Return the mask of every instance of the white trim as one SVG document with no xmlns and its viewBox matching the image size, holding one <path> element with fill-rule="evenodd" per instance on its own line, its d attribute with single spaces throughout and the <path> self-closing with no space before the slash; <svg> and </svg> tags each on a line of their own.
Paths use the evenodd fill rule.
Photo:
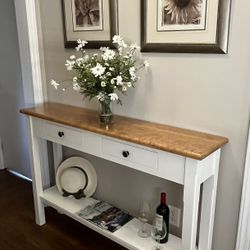
<svg viewBox="0 0 250 250">
<path fill-rule="evenodd" d="M 0 170 L 3 169 L 4 169 L 4 161 L 3 154 L 3 150 L 1 138 L 0 136 Z"/>
<path fill-rule="evenodd" d="M 45 100 L 44 95 L 42 79 L 41 63 L 41 59 L 40 55 L 42 51 L 39 46 L 39 39 L 38 30 L 41 30 L 41 27 L 38 27 L 39 21 L 37 21 L 37 17 L 39 17 L 39 10 L 37 13 L 37 8 L 35 0 L 25 0 L 26 7 L 27 21 L 28 29 L 28 33 L 30 52 L 31 61 L 32 75 L 33 84 L 34 98 L 34 103 L 37 104 L 41 103 Z M 41 38 L 40 43 L 42 40 Z"/>
<path fill-rule="evenodd" d="M 20 53 L 22 68 L 23 87 L 24 91 L 25 101 L 25 105 L 36 105 L 42 103 L 47 100 L 46 88 L 46 84 L 42 84 L 45 80 L 44 58 L 43 51 L 42 36 L 40 16 L 38 1 L 34 0 L 15 0 L 15 7 L 17 19 L 17 24 L 19 41 Z M 43 182 L 44 186 L 49 186 L 50 182 L 49 172 L 47 168 L 48 168 L 48 164 L 43 165 Z M 45 153 L 47 150 L 47 145 L 45 141 L 43 141 L 41 147 Z M 43 157 L 46 155 L 42 151 L 39 157 Z M 49 160 L 45 158 L 41 160 L 45 163 Z M 26 93 L 30 93 L 27 95 Z"/>
<path fill-rule="evenodd" d="M 21 68 L 22 77 L 23 89 L 24 99 L 25 105 L 30 105 L 34 104 L 34 93 L 33 89 L 31 64 L 30 51 L 28 37 L 27 12 L 26 14 L 26 11 L 25 0 L 16 0 L 14 1 L 15 5 L 16 19 L 18 35 L 19 47 L 20 56 Z"/>
<path fill-rule="evenodd" d="M 31 182 L 33 181 L 29 178 L 13 170 L 7 169 L 7 171 L 18 177 L 27 181 Z"/>
<path fill-rule="evenodd" d="M 249 182 L 250 176 L 250 129 L 249 127 L 248 141 L 246 158 L 245 165 L 245 169 L 243 187 L 242 192 L 241 205 L 239 221 L 238 230 L 237 241 L 236 250 L 249 250 L 250 242 L 250 236 L 249 238 L 250 230 L 250 180 Z"/>
</svg>

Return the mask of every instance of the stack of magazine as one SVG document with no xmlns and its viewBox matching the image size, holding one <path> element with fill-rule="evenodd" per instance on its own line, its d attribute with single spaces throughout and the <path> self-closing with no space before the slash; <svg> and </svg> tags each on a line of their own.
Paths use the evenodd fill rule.
<svg viewBox="0 0 250 250">
<path fill-rule="evenodd" d="M 127 213 L 118 208 L 111 205 L 106 202 L 102 201 L 98 201 L 97 203 L 91 206 L 88 206 L 77 213 L 81 218 L 85 219 L 103 229 L 107 230 L 111 232 L 114 232 L 132 219 L 133 217 Z"/>
</svg>

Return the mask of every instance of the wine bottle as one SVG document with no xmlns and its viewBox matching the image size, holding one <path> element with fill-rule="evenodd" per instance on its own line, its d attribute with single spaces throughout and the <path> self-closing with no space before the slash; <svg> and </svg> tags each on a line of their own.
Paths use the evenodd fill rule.
<svg viewBox="0 0 250 250">
<path fill-rule="evenodd" d="M 159 206 L 157 207 L 156 212 L 158 214 L 162 216 L 163 216 L 163 218 L 166 224 L 167 230 L 166 236 L 159 242 L 162 243 L 166 243 L 168 241 L 169 229 L 169 208 L 166 203 L 166 194 L 167 193 L 163 192 L 161 194 L 161 202 Z"/>
</svg>

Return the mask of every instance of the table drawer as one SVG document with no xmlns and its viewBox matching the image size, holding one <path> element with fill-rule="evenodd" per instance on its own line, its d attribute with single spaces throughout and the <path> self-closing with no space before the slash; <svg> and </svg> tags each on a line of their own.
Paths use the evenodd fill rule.
<svg viewBox="0 0 250 250">
<path fill-rule="evenodd" d="M 68 146 L 75 146 L 79 147 L 83 146 L 84 142 L 84 133 L 83 133 L 80 131 L 75 130 L 71 128 L 68 128 L 63 126 L 59 126 L 52 123 L 46 123 L 45 129 L 46 128 L 45 132 L 48 138 L 53 141 Z"/>
<path fill-rule="evenodd" d="M 104 138 L 102 140 L 102 150 L 105 155 L 109 155 L 114 157 L 119 160 L 120 160 L 120 162 L 116 161 L 119 163 L 124 164 L 124 162 L 133 163 L 140 165 L 149 169 L 157 169 L 158 165 L 158 156 L 157 152 L 134 146 L 129 145 L 125 143 L 122 143 Z"/>
</svg>

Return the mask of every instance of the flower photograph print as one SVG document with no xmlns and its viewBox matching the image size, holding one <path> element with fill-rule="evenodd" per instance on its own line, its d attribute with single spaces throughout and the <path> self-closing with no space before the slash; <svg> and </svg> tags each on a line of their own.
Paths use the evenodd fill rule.
<svg viewBox="0 0 250 250">
<path fill-rule="evenodd" d="M 63 24 L 64 44 L 65 48 L 74 48 L 78 45 L 76 41 L 79 39 L 88 41 L 85 47 L 88 49 L 97 49 L 102 46 L 108 46 L 114 48 L 112 41 L 112 37 L 116 34 L 118 34 L 118 0 L 62 0 L 62 14 Z"/>
<path fill-rule="evenodd" d="M 192 30 L 205 29 L 206 21 L 206 6 L 207 0 L 158 0 L 158 26 L 157 24 L 158 31 L 175 30 Z"/>
<path fill-rule="evenodd" d="M 72 0 L 73 19 L 74 31 L 95 30 L 102 30 L 103 28 L 103 15 L 102 0 Z"/>
<path fill-rule="evenodd" d="M 228 49 L 228 41 L 230 16 L 231 0 L 154 0 L 141 0 L 141 52 L 160 52 L 189 53 L 227 53 Z"/>
</svg>

